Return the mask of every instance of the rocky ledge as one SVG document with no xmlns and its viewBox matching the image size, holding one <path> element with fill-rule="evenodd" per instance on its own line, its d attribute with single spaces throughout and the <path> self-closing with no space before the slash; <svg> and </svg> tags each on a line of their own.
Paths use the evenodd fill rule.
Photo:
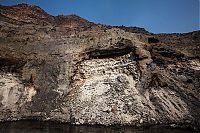
<svg viewBox="0 0 200 133">
<path fill-rule="evenodd" d="M 95 24 L 75 15 L 65 16 L 51 16 L 37 6 L 33 5 L 20 4 L 15 6 L 0 6 L 0 110 L 0 121 L 10 121 L 26 119 L 33 119 L 66 122 L 74 124 L 131 125 L 137 125 L 141 126 L 159 124 L 191 125 L 190 126 L 200 127 L 200 31 L 182 34 L 156 34 L 150 33 L 141 28 L 134 27 L 114 26 L 110 26 Z"/>
</svg>

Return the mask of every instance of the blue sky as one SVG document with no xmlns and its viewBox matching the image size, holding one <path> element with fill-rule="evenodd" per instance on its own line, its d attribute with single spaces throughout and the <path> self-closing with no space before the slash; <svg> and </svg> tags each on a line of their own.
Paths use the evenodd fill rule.
<svg viewBox="0 0 200 133">
<path fill-rule="evenodd" d="M 25 3 L 38 5 L 48 13 L 52 15 L 59 15 L 64 14 L 62 15 L 76 14 L 92 22 L 110 25 L 114 25 L 135 26 L 142 27 L 151 32 L 156 33 L 161 33 L 188 32 L 200 29 L 199 25 L 200 17 L 200 0 L 0 0 L 0 5 L 12 5 L 20 3 Z"/>
</svg>

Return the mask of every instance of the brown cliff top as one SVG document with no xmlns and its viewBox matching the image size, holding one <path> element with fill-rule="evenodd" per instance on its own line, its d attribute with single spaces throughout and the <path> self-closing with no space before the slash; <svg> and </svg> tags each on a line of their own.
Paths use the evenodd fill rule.
<svg viewBox="0 0 200 133">
<path fill-rule="evenodd" d="M 94 23 L 92 23 L 76 15 L 72 15 L 64 16 L 63 15 L 55 16 L 50 15 L 43 10 L 39 7 L 35 5 L 21 4 L 17 4 L 19 5 L 9 6 L 0 6 L 0 13 L 1 17 L 4 17 L 12 19 L 19 22 L 36 24 L 41 25 L 53 25 L 57 26 L 74 27 L 80 27 L 94 25 Z"/>
</svg>

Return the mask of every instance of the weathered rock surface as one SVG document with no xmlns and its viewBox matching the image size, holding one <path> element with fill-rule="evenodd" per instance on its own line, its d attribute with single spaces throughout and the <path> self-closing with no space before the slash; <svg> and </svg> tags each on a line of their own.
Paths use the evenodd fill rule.
<svg viewBox="0 0 200 133">
<path fill-rule="evenodd" d="M 33 119 L 58 121 L 76 124 L 97 124 L 110 125 L 114 124 L 131 125 L 170 124 L 187 124 L 198 127 L 200 124 L 200 58 L 200 31 L 184 34 L 154 34 L 146 32 L 142 29 L 122 27 L 116 27 L 100 25 L 95 24 L 74 15 L 70 16 L 50 16 L 37 6 L 21 4 L 11 7 L 1 6 L 0 25 L 0 121 L 5 121 L 25 119 Z"/>
</svg>

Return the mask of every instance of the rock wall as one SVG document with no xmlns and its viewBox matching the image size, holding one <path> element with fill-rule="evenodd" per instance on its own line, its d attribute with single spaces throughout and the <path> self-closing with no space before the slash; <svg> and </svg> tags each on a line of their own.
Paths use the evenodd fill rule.
<svg viewBox="0 0 200 133">
<path fill-rule="evenodd" d="M 6 16 L 5 8 L 1 7 L 4 12 L 1 16 L 0 29 L 0 121 L 5 121 L 25 119 L 34 119 L 67 122 L 75 124 L 94 124 L 111 125 L 115 124 L 128 125 L 174 124 L 188 124 L 194 126 L 200 125 L 200 68 L 199 53 L 191 54 L 191 47 L 187 49 L 187 45 L 182 52 L 178 50 L 178 46 L 175 42 L 173 47 L 165 41 L 163 35 L 157 35 L 141 33 L 133 33 L 125 28 L 115 27 L 108 27 L 96 24 L 88 26 L 69 27 L 64 25 L 60 26 L 52 24 L 43 25 L 22 22 L 22 18 L 18 19 Z M 179 38 L 187 36 L 187 40 L 191 40 L 195 50 L 199 50 L 199 38 L 193 36 L 200 35 L 199 31 L 190 34 L 178 35 Z M 176 35 L 172 35 L 171 40 L 176 41 Z M 79 22 L 77 17 L 75 23 Z M 170 38 L 168 34 L 166 38 Z"/>
</svg>

